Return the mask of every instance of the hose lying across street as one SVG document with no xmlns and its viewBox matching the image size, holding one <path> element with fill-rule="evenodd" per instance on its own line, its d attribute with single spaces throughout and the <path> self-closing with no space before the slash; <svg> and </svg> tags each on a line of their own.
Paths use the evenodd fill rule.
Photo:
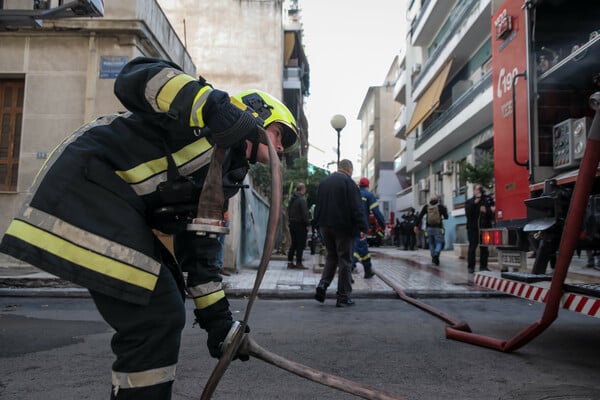
<svg viewBox="0 0 600 400">
<path fill-rule="evenodd" d="M 562 288 L 581 228 L 588 196 L 590 195 L 600 157 L 600 91 L 591 96 L 590 103 L 596 111 L 588 139 L 577 182 L 568 213 L 569 217 L 561 238 L 556 267 L 545 308 L 542 318 L 509 340 L 505 341 L 472 333 L 469 325 L 429 305 L 407 295 L 404 290 L 385 277 L 375 272 L 382 280 L 394 290 L 401 299 L 425 311 L 449 324 L 446 328 L 446 337 L 453 339 L 506 352 L 520 348 L 543 332 L 556 319 L 562 295 Z M 261 141 L 269 146 L 270 164 L 272 175 L 270 208 L 266 238 L 254 286 L 246 310 L 245 316 L 231 344 L 225 350 L 205 386 L 201 399 L 210 399 L 230 363 L 238 353 L 255 357 L 282 369 L 315 382 L 367 399 L 386 400 L 403 400 L 404 398 L 326 373 L 286 359 L 261 347 L 244 332 L 256 297 L 274 247 L 276 229 L 281 209 L 282 181 L 279 159 L 265 132 L 261 132 Z"/>
</svg>

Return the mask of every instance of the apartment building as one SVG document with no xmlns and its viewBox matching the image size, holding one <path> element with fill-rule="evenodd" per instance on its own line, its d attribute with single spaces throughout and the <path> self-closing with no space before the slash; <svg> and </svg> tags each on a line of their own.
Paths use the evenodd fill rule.
<svg viewBox="0 0 600 400">
<path fill-rule="evenodd" d="M 369 88 L 357 117 L 361 122 L 361 160 L 360 173 L 361 177 L 367 177 L 370 181 L 370 190 L 377 195 L 381 211 L 387 221 L 391 220 L 391 212 L 395 211 L 395 200 L 396 194 L 400 189 L 400 185 L 394 173 L 394 158 L 397 141 L 393 132 L 393 119 L 400 105 L 394 102 L 392 97 L 393 91 L 393 85 L 389 83 L 382 86 L 373 86 Z"/>
<path fill-rule="evenodd" d="M 395 173 L 404 184 L 396 199 L 397 210 L 401 211 L 411 206 L 419 210 L 428 200 L 433 193 L 438 194 L 449 210 L 450 217 L 446 224 L 446 249 L 451 249 L 454 243 L 466 243 L 464 204 L 470 193 L 471 188 L 461 174 L 466 163 L 476 165 L 483 155 L 493 151 L 491 55 L 491 0 L 414 0 L 408 5 L 407 18 L 411 21 L 404 48 L 395 62 L 398 67 L 394 84 L 394 100 L 401 105 L 394 122 L 395 135 L 400 141 L 395 160 Z"/>
<path fill-rule="evenodd" d="M 113 94 L 114 79 L 124 64 L 139 55 L 168 59 L 178 64 L 190 75 L 202 74 L 215 86 L 233 93 L 243 89 L 256 88 L 275 94 L 289 106 L 297 119 L 303 141 L 295 155 L 307 150 L 307 126 L 302 99 L 308 90 L 308 65 L 301 43 L 302 32 L 297 1 L 288 0 L 284 9 L 283 0 L 245 1 L 233 0 L 210 2 L 156 0 L 144 1 L 125 0 L 105 2 L 103 18 L 57 18 L 55 10 L 66 7 L 61 0 L 42 1 L 0 0 L 0 103 L 3 107 L 0 120 L 0 235 L 4 232 L 27 194 L 36 174 L 54 147 L 84 123 L 102 115 L 125 110 Z M 252 219 L 241 216 L 240 195 L 230 209 L 236 209 L 238 221 L 233 221 L 224 256 L 230 266 L 238 265 L 236 248 L 245 234 L 243 221 Z M 247 198 L 243 201 L 256 201 L 255 212 L 263 214 L 264 200 Z M 34 16 L 53 12 L 54 19 L 42 20 Z M 78 11 L 66 16 L 75 17 L 84 15 Z M 259 219 L 267 216 L 255 215 Z"/>
<path fill-rule="evenodd" d="M 282 100 L 290 110 L 296 119 L 301 143 L 295 153 L 286 155 L 289 161 L 300 155 L 306 156 L 308 148 L 308 125 L 304 110 L 304 97 L 309 92 L 309 65 L 303 49 L 302 38 L 301 12 L 297 0 L 269 0 L 257 1 L 223 0 L 216 2 L 199 2 L 195 0 L 157 0 L 161 8 L 167 16 L 175 31 L 184 43 L 198 69 L 198 73 L 215 86 L 232 93 L 253 88 L 265 91 Z"/>
<path fill-rule="evenodd" d="M 187 73 L 195 74 L 196 68 L 182 43 L 172 30 L 167 19 L 155 1 L 144 2 L 128 1 L 106 3 L 103 18 L 77 18 L 42 20 L 17 16 L 21 10 L 23 15 L 46 11 L 46 9 L 35 9 L 34 1 L 28 2 L 15 0 L 1 2 L 0 15 L 0 97 L 3 103 L 0 161 L 0 232 L 4 233 L 10 221 L 25 198 L 37 172 L 54 147 L 81 125 L 102 115 L 125 110 L 113 94 L 114 80 L 118 72 L 127 61 L 141 55 L 165 58 L 178 63 Z M 58 2 L 46 2 L 43 6 L 49 8 L 58 7 Z"/>
</svg>

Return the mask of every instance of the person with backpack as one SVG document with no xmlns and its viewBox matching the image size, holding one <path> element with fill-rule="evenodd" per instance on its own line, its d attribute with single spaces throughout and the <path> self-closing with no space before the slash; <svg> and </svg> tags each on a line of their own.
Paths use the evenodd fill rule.
<svg viewBox="0 0 600 400">
<path fill-rule="evenodd" d="M 432 263 L 439 266 L 439 256 L 444 245 L 444 236 L 443 219 L 448 219 L 448 212 L 446 207 L 439 202 L 438 195 L 433 194 L 429 202 L 425 205 L 423 207 L 417 218 L 417 227 L 421 225 L 421 222 L 424 216 L 426 216 L 426 232 L 428 240 L 430 253 L 432 258 Z"/>
</svg>

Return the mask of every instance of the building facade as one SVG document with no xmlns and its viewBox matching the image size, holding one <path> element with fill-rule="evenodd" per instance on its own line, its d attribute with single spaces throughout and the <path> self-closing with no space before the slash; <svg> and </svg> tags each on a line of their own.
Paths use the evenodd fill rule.
<svg viewBox="0 0 600 400">
<path fill-rule="evenodd" d="M 438 194 L 449 210 L 450 217 L 446 224 L 446 248 L 451 249 L 455 243 L 466 243 L 464 204 L 471 190 L 462 173 L 467 163 L 474 165 L 487 154 L 493 151 L 491 58 L 491 0 L 460 0 L 452 1 L 430 0 L 410 2 L 407 14 L 410 24 L 406 42 L 397 62 L 399 67 L 394 86 L 394 100 L 401 105 L 401 112 L 397 115 L 394 127 L 396 136 L 401 141 L 395 162 L 395 172 L 406 184 L 397 196 L 398 211 L 405 209 L 410 203 L 418 210 L 428 201 L 432 194 Z"/>
<path fill-rule="evenodd" d="M 201 74 L 212 84 L 231 93 L 252 88 L 264 90 L 277 96 L 287 103 L 297 119 L 303 143 L 307 143 L 307 123 L 303 111 L 302 97 L 308 90 L 308 64 L 302 48 L 297 2 L 291 1 L 285 10 L 281 0 L 260 1 L 232 0 L 213 2 L 178 2 L 163 0 L 106 2 L 102 18 L 74 18 L 37 21 L 32 18 L 7 18 L 15 13 L 32 14 L 32 2 L 5 0 L 0 3 L 0 102 L 3 106 L 0 154 L 0 232 L 4 232 L 25 198 L 37 172 L 52 149 L 81 125 L 99 116 L 125 110 L 113 94 L 114 80 L 121 67 L 128 61 L 138 56 L 158 57 L 175 62 L 191 75 Z M 229 239 L 225 254 L 230 266 L 235 266 L 236 240 Z M 244 228 L 239 224 L 232 224 L 232 236 L 238 237 Z M 58 1 L 40 2 L 38 7 L 55 7 Z M 299 146 L 297 156 L 309 146 Z"/>
<path fill-rule="evenodd" d="M 104 17 L 48 20 L 36 27 L 6 26 L 0 32 L 0 97 L 6 105 L 14 99 L 10 108 L 3 108 L 2 123 L 2 150 L 0 154 L 0 231 L 4 232 L 26 195 L 38 170 L 54 147 L 83 124 L 99 116 L 125 110 L 113 94 L 114 78 L 124 63 L 140 55 L 165 58 L 176 62 L 190 74 L 195 74 L 195 67 L 190 56 L 155 1 L 142 2 L 123 1 L 119 2 L 107 2 Z M 5 1 L 3 5 L 5 10 L 17 8 L 25 2 L 12 3 Z"/>
<path fill-rule="evenodd" d="M 380 86 L 373 86 L 369 88 L 357 117 L 361 124 L 361 160 L 360 173 L 362 177 L 367 177 L 370 181 L 370 190 L 378 196 L 380 208 L 387 222 L 393 219 L 391 213 L 395 211 L 395 197 L 400 188 L 400 184 L 394 173 L 394 158 L 397 140 L 394 136 L 393 127 L 394 118 L 400 105 L 393 101 L 393 85 L 387 84 Z"/>
</svg>

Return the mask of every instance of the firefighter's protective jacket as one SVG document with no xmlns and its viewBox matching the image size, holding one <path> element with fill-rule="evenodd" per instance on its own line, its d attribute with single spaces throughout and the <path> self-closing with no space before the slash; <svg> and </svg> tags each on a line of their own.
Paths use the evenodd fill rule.
<svg viewBox="0 0 600 400">
<path fill-rule="evenodd" d="M 360 188 L 361 199 L 363 203 L 367 224 L 369 226 L 368 218 L 371 213 L 375 216 L 377 222 L 384 231 L 385 229 L 385 220 L 379 208 L 379 204 L 377 199 L 374 194 L 369 191 L 364 187 Z"/>
<path fill-rule="evenodd" d="M 131 112 L 102 117 L 82 127 L 62 142 L 52 153 L 36 177 L 29 196 L 9 227 L 0 244 L 1 251 L 84 287 L 124 300 L 140 304 L 147 303 L 155 286 L 164 255 L 164 248 L 153 233 L 152 215 L 164 203 L 156 187 L 167 179 L 169 153 L 180 174 L 191 179 L 194 187 L 201 187 L 207 172 L 213 148 L 207 139 L 196 136 L 192 127 L 203 124 L 190 122 L 203 114 L 192 109 L 202 107 L 202 93 L 206 85 L 183 73 L 175 64 L 157 60 L 141 58 L 128 63 L 116 80 L 114 93 Z M 246 174 L 248 163 L 245 157 L 245 140 L 228 150 L 223 167 L 223 184 L 239 184 Z M 208 298 L 198 303 L 208 306 L 224 298 L 217 268 L 211 268 L 199 283 L 198 296 Z M 237 190 L 228 188 L 225 197 L 231 197 Z M 197 204 L 198 189 L 191 204 Z"/>
</svg>

